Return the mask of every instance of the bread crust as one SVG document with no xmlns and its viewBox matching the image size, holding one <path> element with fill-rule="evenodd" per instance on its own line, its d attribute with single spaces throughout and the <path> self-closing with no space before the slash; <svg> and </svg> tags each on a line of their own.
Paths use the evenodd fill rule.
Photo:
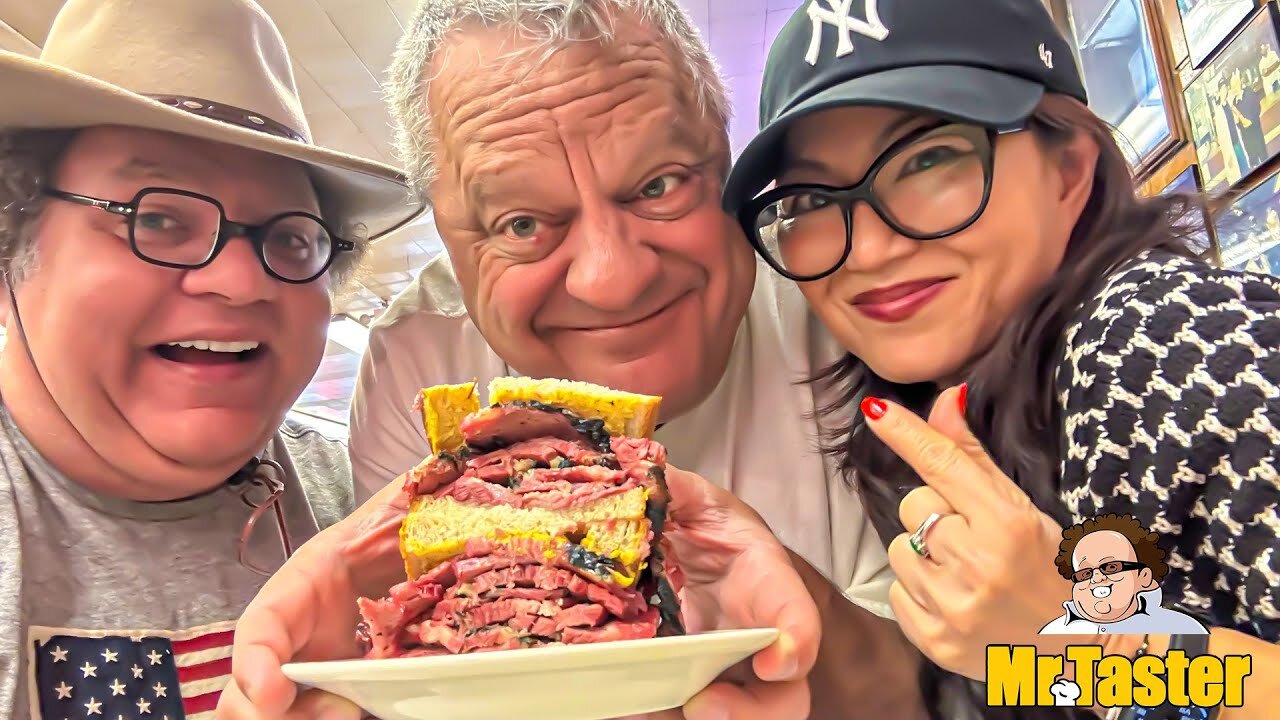
<svg viewBox="0 0 1280 720">
<path fill-rule="evenodd" d="M 564 408 L 585 419 L 601 419 L 610 435 L 650 439 L 656 428 L 662 397 L 620 391 L 587 382 L 507 376 L 492 379 L 488 388 L 489 403 L 494 404 L 515 401 L 535 401 Z"/>
<path fill-rule="evenodd" d="M 479 399 L 476 390 L 477 381 L 454 385 L 440 385 L 421 389 L 417 401 L 422 414 L 425 432 L 432 452 L 437 453 L 457 450 L 463 446 L 464 439 L 459 427 L 463 418 L 479 409 Z"/>
</svg>

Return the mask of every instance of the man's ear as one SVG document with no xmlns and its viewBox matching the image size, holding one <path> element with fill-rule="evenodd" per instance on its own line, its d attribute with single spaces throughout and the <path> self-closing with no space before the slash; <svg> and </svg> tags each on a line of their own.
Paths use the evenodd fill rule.
<svg viewBox="0 0 1280 720">
<path fill-rule="evenodd" d="M 1142 591 L 1148 591 L 1156 588 L 1157 584 L 1154 580 L 1152 571 L 1148 568 L 1144 568 L 1138 571 L 1138 577 L 1139 589 Z"/>
<path fill-rule="evenodd" d="M 1076 132 L 1070 140 L 1052 150 L 1053 171 L 1058 175 L 1059 202 L 1065 214 L 1074 219 L 1079 217 L 1093 191 L 1100 149 L 1094 139 L 1084 132 Z"/>
</svg>

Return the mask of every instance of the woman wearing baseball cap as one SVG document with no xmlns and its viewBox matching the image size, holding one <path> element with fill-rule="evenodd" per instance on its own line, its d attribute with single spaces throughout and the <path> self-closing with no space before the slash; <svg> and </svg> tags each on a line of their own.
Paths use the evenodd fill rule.
<svg viewBox="0 0 1280 720">
<path fill-rule="evenodd" d="M 772 269 L 797 282 L 814 312 L 849 352 L 818 381 L 839 391 L 825 412 L 833 427 L 829 449 L 863 496 L 898 576 L 890 598 L 904 633 L 937 667 L 984 681 L 988 644 L 1035 644 L 1041 654 L 1061 655 L 1067 644 L 1101 644 L 1108 655 L 1247 654 L 1254 658 L 1243 707 L 1222 708 L 1220 718 L 1257 717 L 1260 703 L 1280 695 L 1280 538 L 1280 483 L 1280 280 L 1201 262 L 1188 247 L 1197 203 L 1178 197 L 1141 198 L 1109 127 L 1091 111 L 1071 49 L 1040 2 L 1025 0 L 891 0 L 841 4 L 810 0 L 793 15 L 770 51 L 762 93 L 759 135 L 746 147 L 726 183 L 724 202 Z M 1076 619 L 1077 638 L 1037 634 L 1072 598 L 1073 582 L 1054 567 L 1064 526 L 1109 513 L 1128 514 L 1161 533 L 1169 572 L 1141 602 L 1177 607 L 1203 621 L 1209 635 L 1109 634 L 1105 624 Z M 1114 562 L 1086 581 L 1108 587 L 1126 571 L 1150 586 L 1152 569 Z M 1130 717 L 1136 709 L 1096 708 L 1105 718 Z"/>
</svg>

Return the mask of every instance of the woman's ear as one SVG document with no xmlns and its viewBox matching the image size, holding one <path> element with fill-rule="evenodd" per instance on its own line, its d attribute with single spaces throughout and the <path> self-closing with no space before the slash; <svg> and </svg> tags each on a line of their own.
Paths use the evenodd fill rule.
<svg viewBox="0 0 1280 720">
<path fill-rule="evenodd" d="M 1064 212 L 1071 218 L 1078 218 L 1092 193 L 1100 151 L 1097 142 L 1085 132 L 1076 132 L 1071 139 L 1051 151 L 1052 171 L 1057 174 L 1059 194 L 1057 200 Z"/>
</svg>

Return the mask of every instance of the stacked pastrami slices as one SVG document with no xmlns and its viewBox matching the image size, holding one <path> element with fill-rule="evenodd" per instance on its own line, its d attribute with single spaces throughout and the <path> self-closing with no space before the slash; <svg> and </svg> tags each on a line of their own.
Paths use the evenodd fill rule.
<svg viewBox="0 0 1280 720">
<path fill-rule="evenodd" d="M 663 532 L 668 498 L 664 476 L 665 448 L 651 440 L 608 436 L 601 421 L 581 418 L 566 410 L 535 402 L 513 402 L 485 408 L 467 416 L 460 425 L 466 443 L 460 450 L 432 455 L 410 474 L 403 488 L 413 499 L 401 530 L 401 547 L 409 580 L 392 588 L 388 598 L 358 600 L 363 621 L 358 631 L 370 659 L 464 653 L 557 644 L 595 643 L 684 633 L 677 594 L 684 581 Z"/>
</svg>

